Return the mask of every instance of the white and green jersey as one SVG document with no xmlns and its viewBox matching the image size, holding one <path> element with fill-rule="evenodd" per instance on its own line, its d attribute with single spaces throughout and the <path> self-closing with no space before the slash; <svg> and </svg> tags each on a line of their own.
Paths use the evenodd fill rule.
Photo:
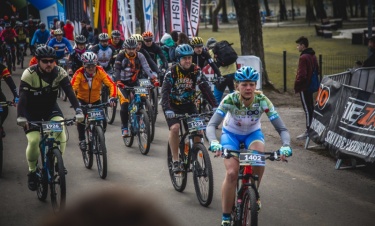
<svg viewBox="0 0 375 226">
<path fill-rule="evenodd" d="M 240 95 L 238 91 L 227 95 L 221 102 L 216 112 L 223 117 L 224 117 L 223 128 L 235 134 L 242 135 L 246 135 L 251 133 L 261 128 L 260 118 L 263 112 L 265 112 L 270 120 L 270 122 L 280 117 L 279 116 L 270 100 L 263 94 L 259 93 L 255 93 L 254 101 L 246 108 L 240 100 Z"/>
</svg>

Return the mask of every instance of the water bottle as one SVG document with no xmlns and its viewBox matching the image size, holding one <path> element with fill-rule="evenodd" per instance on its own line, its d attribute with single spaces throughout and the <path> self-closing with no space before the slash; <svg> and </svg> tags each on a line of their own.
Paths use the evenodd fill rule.
<svg viewBox="0 0 375 226">
<path fill-rule="evenodd" d="M 189 150 L 189 139 L 187 138 L 185 138 L 184 145 L 184 150 L 185 156 L 188 156 Z"/>
</svg>

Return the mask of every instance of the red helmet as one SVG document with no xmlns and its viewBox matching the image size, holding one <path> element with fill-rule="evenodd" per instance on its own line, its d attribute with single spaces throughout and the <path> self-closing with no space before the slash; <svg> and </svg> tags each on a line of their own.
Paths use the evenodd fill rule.
<svg viewBox="0 0 375 226">
<path fill-rule="evenodd" d="M 151 31 L 147 31 L 143 33 L 142 36 L 144 40 L 152 40 L 154 35 L 153 34 Z"/>
</svg>

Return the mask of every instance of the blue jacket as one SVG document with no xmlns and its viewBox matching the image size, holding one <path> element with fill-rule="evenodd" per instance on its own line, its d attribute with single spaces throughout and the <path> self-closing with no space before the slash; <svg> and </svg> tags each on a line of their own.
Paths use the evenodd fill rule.
<svg viewBox="0 0 375 226">
<path fill-rule="evenodd" d="M 75 52 L 70 43 L 65 37 L 62 37 L 62 39 L 59 43 L 56 39 L 57 38 L 53 38 L 48 42 L 48 46 L 49 46 L 55 49 L 56 53 L 58 59 L 60 59 L 64 57 L 65 49 L 68 48 L 69 53 L 73 54 Z"/>
<path fill-rule="evenodd" d="M 37 29 L 34 34 L 32 39 L 31 44 L 33 47 L 36 44 L 46 44 L 48 40 L 48 39 L 50 36 L 50 32 L 47 28 L 43 33 L 40 29 Z"/>
</svg>

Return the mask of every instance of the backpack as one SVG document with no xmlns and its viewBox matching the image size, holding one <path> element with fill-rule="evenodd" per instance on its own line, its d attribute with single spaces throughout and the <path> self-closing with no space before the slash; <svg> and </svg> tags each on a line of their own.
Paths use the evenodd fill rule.
<svg viewBox="0 0 375 226">
<path fill-rule="evenodd" d="M 307 91 L 311 93 L 314 93 L 318 91 L 319 89 L 320 83 L 319 79 L 319 75 L 318 68 L 316 68 L 315 69 L 314 64 L 312 64 L 313 69 L 313 73 L 312 74 L 310 83 Z"/>
<path fill-rule="evenodd" d="M 215 44 L 213 48 L 213 53 L 217 56 L 216 58 L 216 62 L 219 67 L 222 66 L 228 66 L 236 62 L 238 56 L 234 49 L 232 47 L 233 43 L 228 43 L 228 41 L 220 41 Z"/>
</svg>

